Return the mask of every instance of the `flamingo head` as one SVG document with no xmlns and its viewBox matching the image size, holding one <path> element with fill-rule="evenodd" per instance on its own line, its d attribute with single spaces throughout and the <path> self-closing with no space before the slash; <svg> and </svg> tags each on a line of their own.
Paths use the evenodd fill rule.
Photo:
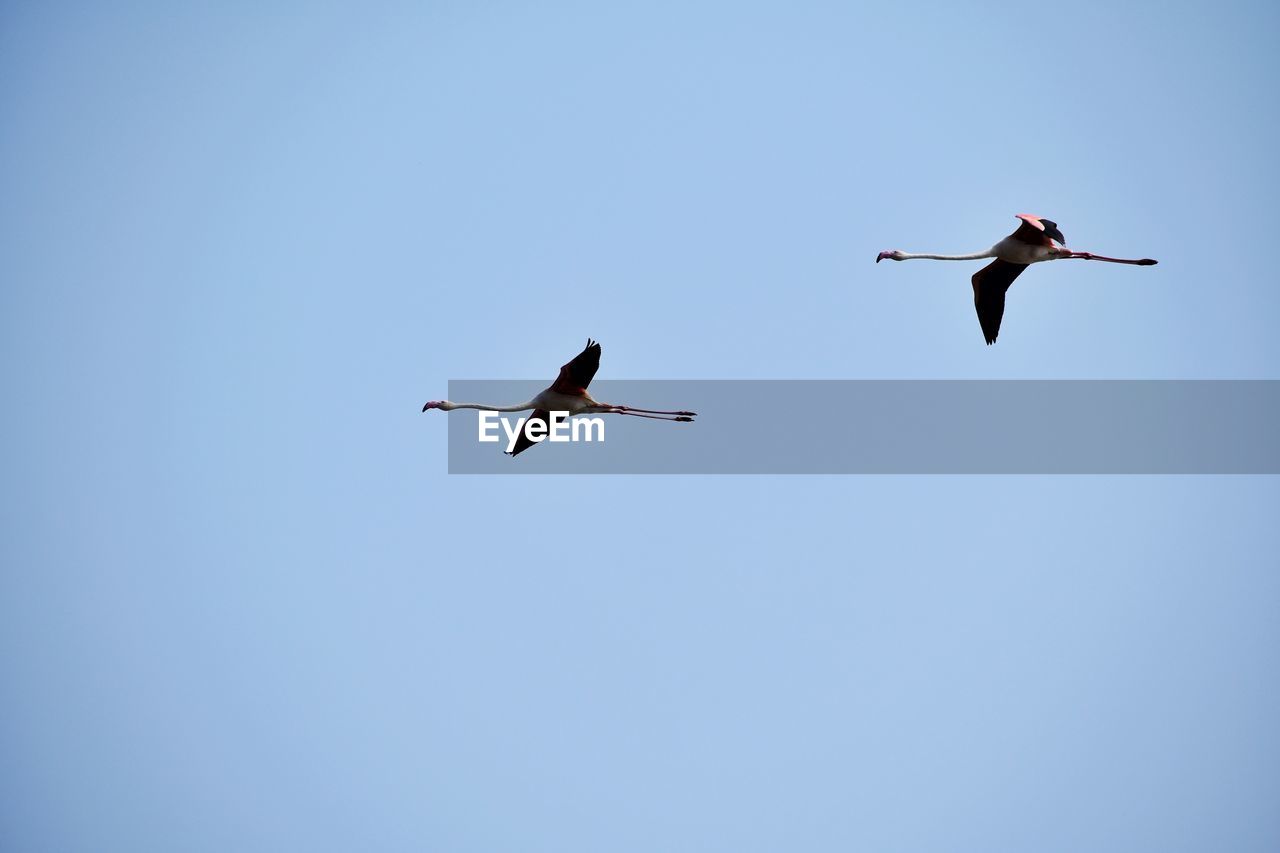
<svg viewBox="0 0 1280 853">
<path fill-rule="evenodd" d="M 425 412 L 432 409 L 440 409 L 448 411 L 451 407 L 448 401 L 428 401 L 423 407 L 422 411 Z"/>
<path fill-rule="evenodd" d="M 904 253 L 899 250 L 890 250 L 881 252 L 877 257 L 876 264 L 885 259 L 889 259 L 897 261 L 903 260 Z"/>
</svg>

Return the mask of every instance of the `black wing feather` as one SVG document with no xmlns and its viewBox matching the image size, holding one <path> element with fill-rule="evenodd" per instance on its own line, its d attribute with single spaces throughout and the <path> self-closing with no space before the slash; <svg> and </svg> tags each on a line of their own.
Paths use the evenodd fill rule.
<svg viewBox="0 0 1280 853">
<path fill-rule="evenodd" d="M 1000 327 L 1005 305 L 1005 294 L 1013 282 L 1027 266 L 997 259 L 973 275 L 972 279 L 975 307 L 986 342 L 989 346 L 996 341 Z"/>
<path fill-rule="evenodd" d="M 515 444 L 513 448 L 508 455 L 515 456 L 538 443 L 528 437 L 527 429 L 532 423 L 541 422 L 544 426 L 543 435 L 545 440 L 550 423 L 550 411 L 543 409 L 535 409 L 523 423 Z"/>
<path fill-rule="evenodd" d="M 571 394 L 578 394 L 586 390 L 598 370 L 601 356 L 601 345 L 589 339 L 584 350 L 567 363 L 561 367 L 559 375 L 551 387 L 557 392 Z"/>
</svg>

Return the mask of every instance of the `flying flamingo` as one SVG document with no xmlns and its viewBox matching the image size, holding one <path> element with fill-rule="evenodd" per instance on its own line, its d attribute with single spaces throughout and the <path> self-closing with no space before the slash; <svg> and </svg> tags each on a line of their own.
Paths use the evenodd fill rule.
<svg viewBox="0 0 1280 853">
<path fill-rule="evenodd" d="M 876 259 L 877 263 L 885 259 L 900 261 L 912 259 L 960 260 L 996 259 L 972 276 L 975 307 L 986 342 L 989 346 L 996 341 L 1005 305 L 1005 294 L 1015 279 L 1032 263 L 1057 259 L 1082 259 L 1134 265 L 1154 265 L 1158 261 L 1151 259 L 1122 259 L 1069 250 L 1065 246 L 1065 239 L 1054 222 L 1029 214 L 1017 214 L 1022 223 L 1016 231 L 983 252 L 960 255 L 915 254 L 894 250 L 881 252 Z"/>
<path fill-rule="evenodd" d="M 523 426 L 510 455 L 514 457 L 537 442 L 528 437 L 529 424 L 541 422 L 547 428 L 551 412 L 568 412 L 570 416 L 581 414 L 616 414 L 670 421 L 691 422 L 696 412 L 649 410 L 598 402 L 586 390 L 598 369 L 601 355 L 601 345 L 589 339 L 584 350 L 560 368 L 559 375 L 550 387 L 540 392 L 529 402 L 508 406 L 496 406 L 473 403 L 456 403 L 448 401 L 428 401 L 423 408 L 423 413 L 433 408 L 448 411 L 455 409 L 475 409 L 499 412 L 533 411 Z"/>
</svg>

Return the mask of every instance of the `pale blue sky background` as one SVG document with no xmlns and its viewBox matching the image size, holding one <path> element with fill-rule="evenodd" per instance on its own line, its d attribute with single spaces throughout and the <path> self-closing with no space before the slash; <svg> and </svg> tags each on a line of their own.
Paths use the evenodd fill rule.
<svg viewBox="0 0 1280 853">
<path fill-rule="evenodd" d="M 985 5 L 642 2 L 619 4 L 5 4 L 0 15 L 0 312 L 5 409 L 0 592 L 0 847 L 8 851 L 846 851 L 1264 851 L 1280 847 L 1279 484 L 1274 478 L 463 478 L 444 475 L 446 414 L 418 412 L 452 378 L 549 378 L 589 335 L 604 342 L 607 378 L 1276 378 L 1277 9 L 1273 3 Z M 1016 283 L 998 346 L 982 345 L 964 265 L 873 265 L 878 250 L 975 251 L 1011 230 L 1021 210 L 1054 218 L 1075 248 L 1160 258 L 1158 268 L 1049 264 Z M 764 401 L 741 417 L 812 417 L 821 400 Z"/>
</svg>

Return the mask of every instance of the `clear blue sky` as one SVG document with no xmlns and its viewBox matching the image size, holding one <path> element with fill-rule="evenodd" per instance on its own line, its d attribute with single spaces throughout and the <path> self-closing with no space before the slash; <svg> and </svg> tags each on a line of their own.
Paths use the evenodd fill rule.
<svg viewBox="0 0 1280 853">
<path fill-rule="evenodd" d="M 0 594 L 0 844 L 7 851 L 837 851 L 1272 851 L 1280 847 L 1280 537 L 1276 478 L 446 477 L 445 413 L 418 413 L 453 378 L 548 378 L 590 335 L 604 343 L 607 378 L 1278 378 L 1280 304 L 1273 258 L 1280 132 L 1274 105 L 1280 14 L 1273 3 L 1073 4 L 549 3 L 6 4 L 0 15 L 0 333 L 5 405 Z M 1057 220 L 1073 248 L 1161 259 L 1152 269 L 1065 263 L 1032 270 L 1014 286 L 999 344 L 983 346 L 963 265 L 872 263 L 881 248 L 968 253 L 1009 232 L 1023 210 Z M 822 402 L 798 399 L 741 415 L 801 418 Z"/>
</svg>

